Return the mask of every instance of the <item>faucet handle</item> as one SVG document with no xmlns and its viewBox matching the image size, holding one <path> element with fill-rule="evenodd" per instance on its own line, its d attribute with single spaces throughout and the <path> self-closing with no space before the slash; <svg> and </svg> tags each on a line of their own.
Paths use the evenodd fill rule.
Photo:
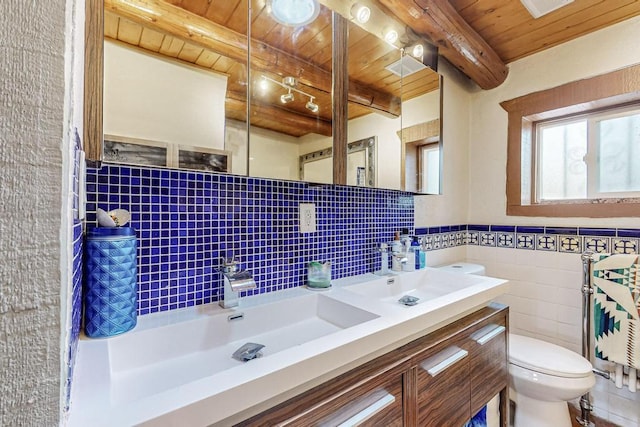
<svg viewBox="0 0 640 427">
<path fill-rule="evenodd" d="M 382 253 L 389 252 L 389 244 L 385 242 L 380 242 L 382 243 L 376 243 L 376 249 L 377 251 Z"/>
<path fill-rule="evenodd" d="M 233 273 L 237 272 L 240 268 L 239 267 L 239 262 L 235 260 L 235 256 L 233 255 L 230 257 L 221 257 L 222 260 L 220 269 L 224 273 Z"/>
</svg>

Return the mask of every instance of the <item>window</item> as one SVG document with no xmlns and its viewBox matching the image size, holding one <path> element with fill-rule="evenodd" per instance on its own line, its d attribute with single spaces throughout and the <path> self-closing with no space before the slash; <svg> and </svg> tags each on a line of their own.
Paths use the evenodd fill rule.
<svg viewBox="0 0 640 427">
<path fill-rule="evenodd" d="M 422 181 L 419 190 L 421 192 L 431 194 L 438 194 L 440 189 L 440 147 L 438 143 L 432 143 L 419 146 L 420 158 L 418 169 L 418 176 L 420 176 Z"/>
<path fill-rule="evenodd" d="M 556 120 L 541 121 L 534 124 L 534 134 L 536 138 L 536 162 L 537 168 L 536 201 L 640 197 L 640 106 L 636 106 L 621 108 Z"/>
<path fill-rule="evenodd" d="M 507 215 L 529 216 L 580 217 L 625 217 L 640 216 L 640 64 L 602 75 L 570 83 L 500 103 L 508 114 L 507 171 Z"/>
</svg>

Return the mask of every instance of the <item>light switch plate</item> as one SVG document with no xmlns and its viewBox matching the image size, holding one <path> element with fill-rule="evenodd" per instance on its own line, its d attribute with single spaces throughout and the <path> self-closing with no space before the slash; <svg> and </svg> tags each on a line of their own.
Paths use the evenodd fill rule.
<svg viewBox="0 0 640 427">
<path fill-rule="evenodd" d="M 316 232 L 316 216 L 315 203 L 299 203 L 299 224 L 301 233 L 309 233 Z"/>
</svg>

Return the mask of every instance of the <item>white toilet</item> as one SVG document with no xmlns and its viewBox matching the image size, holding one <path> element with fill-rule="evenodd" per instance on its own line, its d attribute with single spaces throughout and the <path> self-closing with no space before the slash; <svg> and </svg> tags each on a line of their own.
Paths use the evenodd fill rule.
<svg viewBox="0 0 640 427">
<path fill-rule="evenodd" d="M 562 347 L 541 340 L 509 333 L 509 351 L 510 397 L 516 404 L 514 427 L 572 427 L 567 402 L 583 395 L 595 385 L 595 379 L 590 362 L 578 354 Z M 485 275 L 485 270 L 482 265 L 459 262 L 441 267 L 448 271 L 472 274 Z M 497 424 L 497 403 L 493 401 L 488 412 L 496 421 L 488 422 L 489 426 Z"/>
<path fill-rule="evenodd" d="M 595 379 L 591 363 L 577 353 L 551 343 L 510 333 L 509 338 L 509 351 L 510 397 L 516 404 L 514 427 L 572 427 L 567 402 L 583 395 L 595 385 Z"/>
</svg>

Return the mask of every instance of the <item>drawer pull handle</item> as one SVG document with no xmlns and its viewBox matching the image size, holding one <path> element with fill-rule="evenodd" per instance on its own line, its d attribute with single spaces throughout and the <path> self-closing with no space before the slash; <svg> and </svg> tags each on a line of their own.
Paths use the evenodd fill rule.
<svg viewBox="0 0 640 427">
<path fill-rule="evenodd" d="M 424 370 L 430 375 L 434 377 L 468 355 L 468 352 L 456 346 L 452 346 L 429 358 L 422 362 L 420 366 Z"/>
<path fill-rule="evenodd" d="M 503 333 L 507 329 L 501 325 L 488 325 L 488 326 L 480 330 L 472 337 L 479 345 L 483 345 L 490 341 L 494 338 Z M 488 331 L 487 333 L 487 329 L 491 329 Z"/>
<path fill-rule="evenodd" d="M 395 401 L 395 397 L 391 394 L 387 393 L 382 397 L 364 409 L 338 425 L 338 427 L 350 427 L 359 425 L 370 418 Z"/>
</svg>

